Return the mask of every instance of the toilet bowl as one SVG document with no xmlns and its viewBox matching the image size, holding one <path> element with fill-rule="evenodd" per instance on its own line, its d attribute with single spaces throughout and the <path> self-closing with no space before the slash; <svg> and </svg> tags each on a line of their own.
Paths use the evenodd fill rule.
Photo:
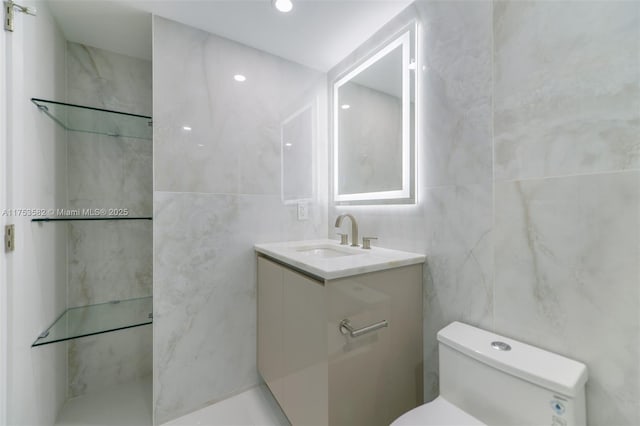
<svg viewBox="0 0 640 426">
<path fill-rule="evenodd" d="M 467 413 L 440 396 L 433 401 L 418 407 L 404 414 L 393 422 L 391 426 L 487 426 L 476 418 Z"/>
<path fill-rule="evenodd" d="M 586 424 L 585 386 L 587 379 L 587 369 L 584 364 L 551 352 L 458 322 L 454 322 L 438 332 L 439 352 L 440 395 L 433 401 L 418 407 L 404 414 L 394 421 L 391 426 L 419 426 L 534 425 L 577 426 Z"/>
</svg>

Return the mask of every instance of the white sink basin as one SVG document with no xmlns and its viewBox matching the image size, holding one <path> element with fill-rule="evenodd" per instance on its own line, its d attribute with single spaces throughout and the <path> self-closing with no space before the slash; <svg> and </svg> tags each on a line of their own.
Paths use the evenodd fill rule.
<svg viewBox="0 0 640 426">
<path fill-rule="evenodd" d="M 359 253 L 340 248 L 323 244 L 322 245 L 310 246 L 306 246 L 297 248 L 296 251 L 302 254 L 307 256 L 311 256 L 323 258 L 328 258 L 348 256 L 359 254 Z"/>
<path fill-rule="evenodd" d="M 324 239 L 326 240 L 296 241 L 276 243 L 256 244 L 254 247 L 257 252 L 280 261 L 292 267 L 306 272 L 317 277 L 328 280 L 415 264 L 424 262 L 425 255 L 375 247 L 369 249 L 340 245 L 338 241 Z"/>
</svg>

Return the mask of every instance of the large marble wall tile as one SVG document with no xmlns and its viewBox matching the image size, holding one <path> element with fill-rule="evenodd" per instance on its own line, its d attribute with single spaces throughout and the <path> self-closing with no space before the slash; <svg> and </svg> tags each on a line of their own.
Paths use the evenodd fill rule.
<svg viewBox="0 0 640 426">
<path fill-rule="evenodd" d="M 495 256 L 495 324 L 498 332 L 576 359 L 587 364 L 590 376 L 587 386 L 587 404 L 589 425 L 638 425 L 640 421 L 640 293 L 640 172 L 621 173 L 503 183 L 496 185 L 495 218 L 496 251 Z"/>
<path fill-rule="evenodd" d="M 152 327 L 147 325 L 104 334 L 76 339 L 69 342 L 69 368 L 68 372 L 69 388 L 69 397 L 74 397 L 98 391 L 108 387 L 128 382 L 152 375 Z"/>
<path fill-rule="evenodd" d="M 494 6 L 495 152 L 496 178 L 505 180 L 632 169 L 640 167 L 640 33 L 640 1 L 576 1 L 498 2 Z"/>
<path fill-rule="evenodd" d="M 156 171 L 155 190 L 164 191 L 218 193 L 280 194 L 280 123 L 296 110 L 290 107 L 325 79 L 322 74 L 299 65 L 223 38 L 157 17 L 154 21 L 154 87 L 158 88 L 154 95 L 155 134 L 154 165 Z M 235 74 L 246 75 L 246 82 L 238 82 L 233 79 Z M 298 103 L 297 110 L 305 104 Z"/>
<path fill-rule="evenodd" d="M 493 221 L 492 188 L 490 184 L 465 186 L 443 187 L 430 189 L 425 200 L 425 211 L 426 231 L 423 237 L 427 244 L 426 252 L 427 258 L 424 270 L 425 275 L 424 308 L 425 400 L 430 400 L 438 396 L 438 371 L 437 332 L 452 321 L 461 321 L 487 329 L 493 328 Z"/>
<path fill-rule="evenodd" d="M 488 1 L 420 1 L 415 3 L 423 25 L 423 36 L 421 40 L 421 50 L 426 68 L 422 75 L 421 93 L 423 114 L 420 118 L 423 129 L 423 137 L 419 149 L 423 153 L 425 161 L 422 165 L 423 180 L 419 184 L 428 186 L 463 185 L 491 182 L 492 176 L 492 69 L 491 65 L 492 21 L 492 3 Z"/>
<path fill-rule="evenodd" d="M 155 422 L 159 424 L 259 383 L 256 368 L 256 262 L 252 244 L 257 242 L 317 238 L 326 230 L 326 211 L 321 208 L 312 209 L 308 222 L 295 222 L 291 208 L 282 205 L 279 196 L 261 196 L 172 193 L 156 192 L 154 231 L 155 252 L 154 263 L 154 392 Z"/>
</svg>

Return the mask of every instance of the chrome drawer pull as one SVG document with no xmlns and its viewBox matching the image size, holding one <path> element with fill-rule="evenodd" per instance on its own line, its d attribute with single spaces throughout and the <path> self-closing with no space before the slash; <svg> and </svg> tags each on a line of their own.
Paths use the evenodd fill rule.
<svg viewBox="0 0 640 426">
<path fill-rule="evenodd" d="M 354 338 L 377 330 L 388 326 L 387 320 L 383 320 L 377 323 L 372 324 L 359 329 L 354 329 L 349 319 L 344 319 L 339 323 L 339 328 L 340 332 L 344 335 L 348 334 Z"/>
</svg>

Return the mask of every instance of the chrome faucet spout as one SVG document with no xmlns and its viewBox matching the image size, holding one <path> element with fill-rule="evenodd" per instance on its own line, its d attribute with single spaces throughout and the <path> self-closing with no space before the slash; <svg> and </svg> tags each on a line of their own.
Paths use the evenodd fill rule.
<svg viewBox="0 0 640 426">
<path fill-rule="evenodd" d="M 350 218 L 352 226 L 352 233 L 351 231 L 352 242 L 351 246 L 355 247 L 359 247 L 358 240 L 358 228 L 356 220 L 354 216 L 350 214 L 346 213 L 338 216 L 335 223 L 335 227 L 338 228 L 340 227 L 344 218 L 346 217 Z"/>
</svg>

